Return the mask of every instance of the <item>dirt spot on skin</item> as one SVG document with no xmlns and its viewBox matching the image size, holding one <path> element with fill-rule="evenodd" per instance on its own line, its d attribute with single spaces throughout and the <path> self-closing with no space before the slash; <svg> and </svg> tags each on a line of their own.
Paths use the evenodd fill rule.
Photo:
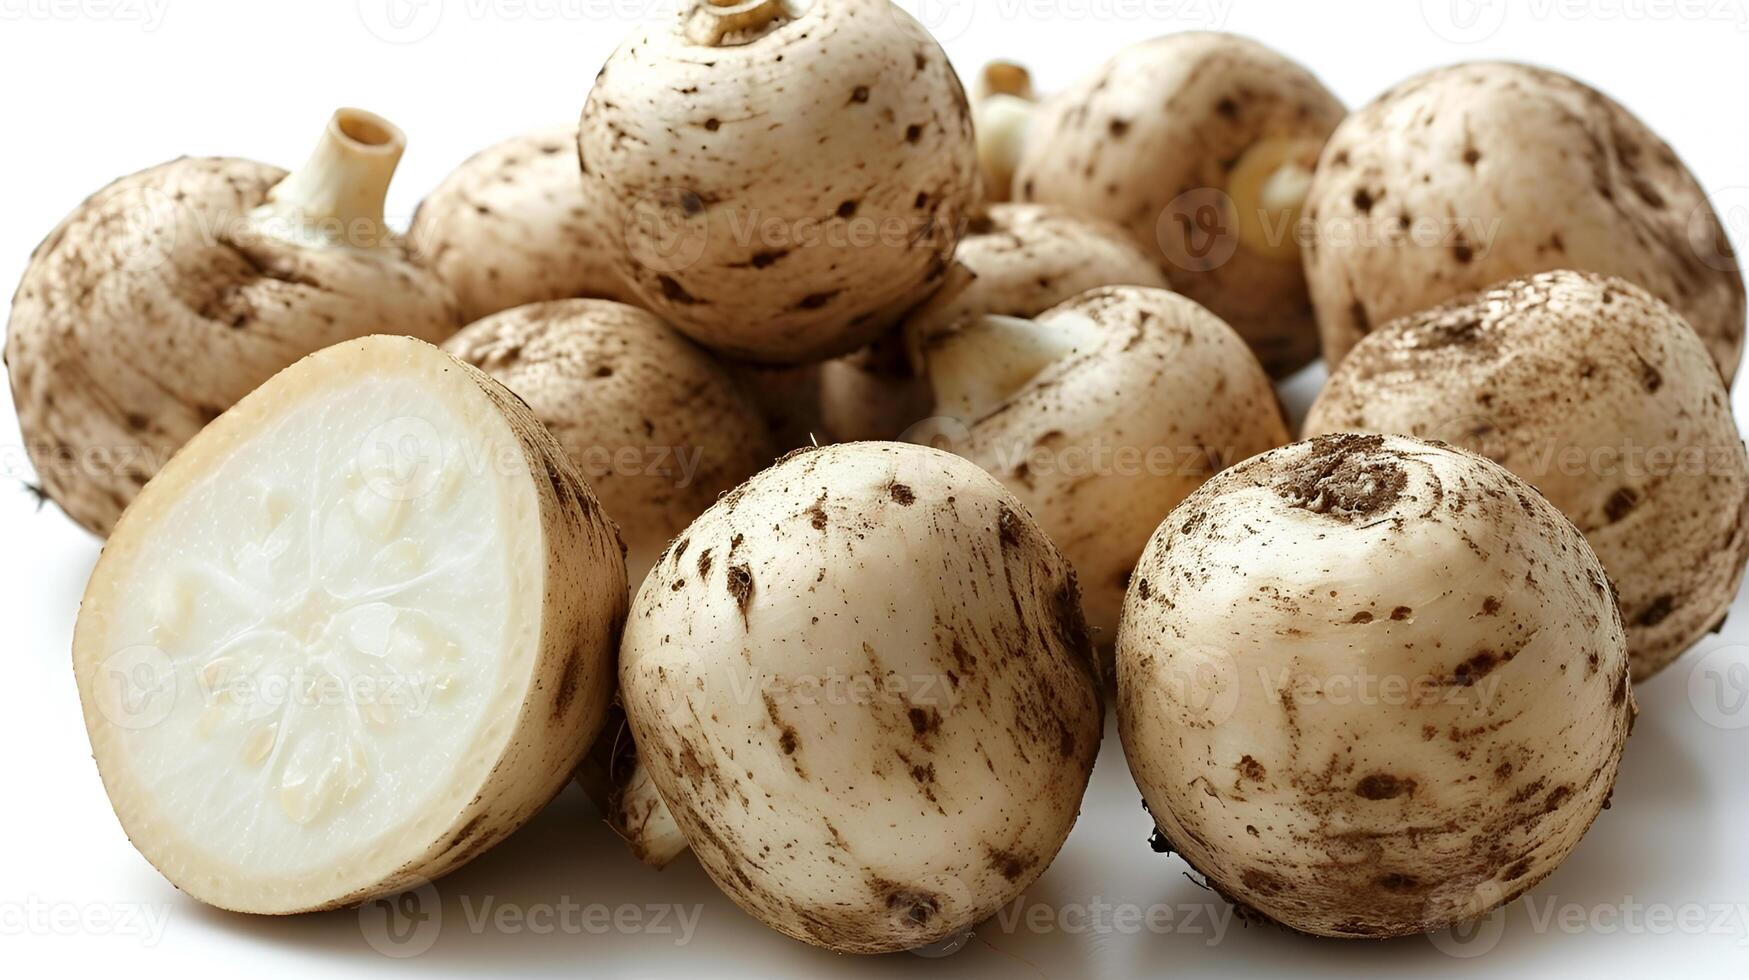
<svg viewBox="0 0 1749 980">
<path fill-rule="evenodd" d="M 1241 875 L 1241 881 L 1247 889 L 1262 895 L 1271 896 L 1280 894 L 1287 889 L 1287 882 L 1277 874 L 1259 869 L 1251 868 L 1245 870 Z"/>
<path fill-rule="evenodd" d="M 1451 683 L 1465 687 L 1473 686 L 1476 681 L 1490 673 L 1506 660 L 1492 650 L 1481 650 L 1456 667 Z"/>
<path fill-rule="evenodd" d="M 1338 435 L 1315 440 L 1313 451 L 1290 472 L 1275 483 L 1274 490 L 1292 506 L 1347 521 L 1354 521 L 1387 511 L 1397 503 L 1407 483 L 1407 474 L 1400 462 L 1384 453 L 1383 436 Z"/>
<path fill-rule="evenodd" d="M 1419 880 L 1412 876 L 1393 872 L 1381 876 L 1377 882 L 1380 888 L 1393 893 L 1405 893 L 1418 891 L 1420 886 Z"/>
<path fill-rule="evenodd" d="M 910 707 L 907 713 L 914 735 L 920 739 L 934 733 L 939 730 L 941 722 L 940 711 L 934 708 L 925 709 L 918 707 Z"/>
<path fill-rule="evenodd" d="M 745 625 L 754 589 L 754 583 L 750 566 L 744 563 L 731 566 L 728 571 L 726 579 L 726 587 L 730 595 L 734 597 Z"/>
<path fill-rule="evenodd" d="M 1485 597 L 1481 611 L 1481 615 L 1486 616 L 1496 616 L 1502 605 L 1501 601 L 1498 597 L 1490 596 Z"/>
<path fill-rule="evenodd" d="M 580 647 L 573 650 L 565 664 L 554 699 L 552 714 L 554 718 L 562 718 L 569 714 L 576 697 L 582 674 L 584 651 Z"/>
<path fill-rule="evenodd" d="M 1545 813 L 1552 813 L 1558 809 L 1572 796 L 1574 791 L 1571 786 L 1564 785 L 1558 787 L 1550 792 L 1545 802 Z"/>
<path fill-rule="evenodd" d="M 446 849 L 451 851 L 459 849 L 468 843 L 483 829 L 486 819 L 485 815 L 481 814 L 470 819 L 452 838 Z"/>
<path fill-rule="evenodd" d="M 1638 614 L 1634 621 L 1636 625 L 1648 628 L 1657 626 L 1670 616 L 1675 607 L 1675 600 L 1674 596 L 1667 594 L 1657 598 L 1648 606 Z"/>
<path fill-rule="evenodd" d="M 1605 514 L 1610 523 L 1618 522 L 1632 512 L 1639 502 L 1640 498 L 1638 492 L 1632 488 L 1624 486 L 1616 490 L 1609 498 L 1605 505 Z"/>
<path fill-rule="evenodd" d="M 893 500 L 903 506 L 908 507 L 915 503 L 916 498 L 912 489 L 903 484 L 893 483 L 888 490 Z"/>
<path fill-rule="evenodd" d="M 1038 859 L 1034 856 L 1017 854 L 1011 851 L 987 846 L 986 851 L 990 867 L 1000 873 L 1009 882 L 1016 881 L 1029 870 L 1036 866 Z"/>
<path fill-rule="evenodd" d="M 698 305 L 701 301 L 688 292 L 678 281 L 667 275 L 660 275 L 658 279 L 658 285 L 664 298 L 669 301 L 683 305 Z"/>
<path fill-rule="evenodd" d="M 1356 786 L 1355 793 L 1362 798 L 1375 801 L 1392 799 L 1408 794 L 1412 794 L 1416 785 L 1414 780 L 1401 778 L 1388 774 L 1376 773 L 1364 777 Z"/>
<path fill-rule="evenodd" d="M 883 880 L 877 880 L 876 887 L 884 896 L 887 909 L 899 920 L 922 928 L 933 921 L 940 911 L 941 901 L 938 895 L 924 890 L 904 888 Z"/>
<path fill-rule="evenodd" d="M 1350 306 L 1350 315 L 1351 323 L 1360 334 L 1369 334 L 1372 328 L 1370 318 L 1365 306 L 1358 298 Z"/>
<path fill-rule="evenodd" d="M 1267 769 L 1250 755 L 1245 755 L 1235 767 L 1241 781 L 1261 783 L 1267 779 Z"/>
<path fill-rule="evenodd" d="M 1017 546 L 1020 542 L 1020 519 L 1016 513 L 1005 505 L 999 511 L 998 524 L 998 530 L 1000 542 L 1005 549 Z"/>
</svg>

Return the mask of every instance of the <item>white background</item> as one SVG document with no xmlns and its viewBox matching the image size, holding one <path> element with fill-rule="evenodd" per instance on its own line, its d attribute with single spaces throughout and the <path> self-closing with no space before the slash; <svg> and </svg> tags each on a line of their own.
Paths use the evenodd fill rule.
<svg viewBox="0 0 1749 980">
<path fill-rule="evenodd" d="M 1061 857 L 1023 899 L 1019 917 L 986 923 L 963 950 L 927 963 L 905 954 L 873 959 L 838 958 L 772 934 L 721 897 L 689 857 L 660 875 L 636 865 L 574 790 L 511 842 L 438 884 L 442 920 L 398 945 L 371 915 L 348 912 L 286 920 L 255 920 L 211 911 L 179 895 L 134 852 L 113 817 L 90 759 L 69 664 L 69 631 L 99 543 L 33 501 L 9 399 L 0 399 L 0 651 L 7 668 L 0 691 L 0 971 L 16 977 L 108 971 L 121 976 L 362 974 L 631 976 L 798 975 L 1080 976 L 1425 975 L 1746 976 L 1749 960 L 1749 709 L 1723 712 L 1701 695 L 1716 677 L 1749 678 L 1749 612 L 1741 599 L 1730 627 L 1638 692 L 1643 709 L 1611 809 L 1564 868 L 1469 944 L 1420 938 L 1380 943 L 1315 941 L 1224 919 L 1226 908 L 1144 844 L 1150 825 L 1111 736 L 1077 827 Z M 334 106 L 359 105 L 395 119 L 412 139 L 389 209 L 402 225 L 421 196 L 475 149 L 528 128 L 575 119 L 594 73 L 632 21 L 663 4 L 653 0 L 0 0 L 0 283 L 16 282 L 34 245 L 81 198 L 114 178 L 182 154 L 222 154 L 297 165 Z M 996 55 L 1028 60 L 1047 90 L 1088 71 L 1121 44 L 1171 30 L 1212 27 L 1252 34 L 1310 65 L 1351 105 L 1424 68 L 1460 60 L 1502 57 L 1544 62 L 1597 84 L 1634 109 L 1677 148 L 1727 211 L 1741 252 L 1749 242 L 1749 111 L 1749 0 L 1267 2 L 1263 0 L 938 0 L 921 6 L 964 74 Z M 592 934 L 609 913 L 620 926 Z"/>
</svg>

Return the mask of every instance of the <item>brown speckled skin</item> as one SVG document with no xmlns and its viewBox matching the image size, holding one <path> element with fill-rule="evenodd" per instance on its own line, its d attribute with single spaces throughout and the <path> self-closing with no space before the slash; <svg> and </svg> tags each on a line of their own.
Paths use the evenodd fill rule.
<svg viewBox="0 0 1749 980">
<path fill-rule="evenodd" d="M 84 528 L 106 536 L 124 508 L 170 455 L 206 424 L 280 370 L 323 347 L 374 333 L 401 333 L 436 343 L 461 326 L 449 291 L 431 272 L 409 261 L 398 243 L 370 249 L 305 248 L 266 238 L 248 227 L 245 220 L 286 172 L 263 164 L 238 159 L 185 158 L 121 179 L 84 202 L 36 250 L 12 304 L 5 354 L 20 423 L 45 493 Z"/>
<path fill-rule="evenodd" d="M 1318 334 L 1300 264 L 1238 248 L 1229 260 L 1209 270 L 1189 270 L 1167 256 L 1159 236 L 1178 227 L 1161 219 L 1172 202 L 1188 192 L 1227 188 L 1231 169 L 1248 149 L 1264 139 L 1326 138 L 1346 115 L 1343 105 L 1309 71 L 1255 41 L 1221 33 L 1183 32 L 1137 44 L 1118 53 L 1095 74 L 1044 103 L 1016 173 L 1016 199 L 1059 205 L 1121 224 L 1169 277 L 1174 288 L 1211 309 L 1246 338 L 1271 375 L 1284 376 L 1317 357 Z M 1177 246 L 1173 255 L 1199 254 L 1197 247 Z"/>
<path fill-rule="evenodd" d="M 630 302 L 633 294 L 617 277 L 612 252 L 621 246 L 620 230 L 607 224 L 598 205 L 590 202 L 577 153 L 577 129 L 570 127 L 535 131 L 486 149 L 465 162 L 419 205 L 408 238 L 417 255 L 438 272 L 455 292 L 465 323 L 531 303 L 576 298 L 593 298 Z"/>
<path fill-rule="evenodd" d="M 463 330 L 444 345 L 447 351 L 480 368 L 515 392 L 562 444 L 619 528 L 627 547 L 628 580 L 636 587 L 667 543 L 722 495 L 770 463 L 776 455 L 757 410 L 732 377 L 705 353 L 645 310 L 604 300 L 569 300 L 525 306 L 493 316 Z M 688 483 L 676 453 L 699 454 L 697 469 Z M 637 452 L 636 465 L 624 468 L 612 458 L 624 449 Z"/>
<path fill-rule="evenodd" d="M 1096 287 L 1120 284 L 1166 288 L 1166 279 L 1149 258 L 1116 226 L 1049 206 L 999 203 L 971 222 L 954 258 L 974 278 L 962 288 L 944 288 L 905 319 L 900 332 L 913 338 L 927 336 L 961 321 L 985 315 L 1032 317 Z M 933 401 L 927 382 L 914 374 L 901 337 L 882 342 L 892 350 L 873 348 L 823 366 L 823 398 L 828 426 L 836 437 L 846 440 L 892 439 L 929 415 Z"/>
<path fill-rule="evenodd" d="M 732 37 L 717 47 L 692 43 L 673 17 L 637 31 L 608 61 L 589 96 L 580 139 L 587 172 L 600 188 L 609 219 L 627 235 L 621 270 L 644 304 L 699 342 L 730 357 L 765 363 L 804 363 L 847 353 L 866 344 L 940 283 L 979 185 L 967 97 L 938 43 L 889 0 L 815 0 L 802 15 L 749 39 Z"/>
<path fill-rule="evenodd" d="M 1745 322 L 1745 285 L 1730 244 L 1701 186 L 1669 147 L 1621 105 L 1576 80 L 1543 69 L 1508 63 L 1473 63 L 1442 69 L 1408 80 L 1349 118 L 1326 146 L 1305 212 L 1318 229 L 1318 244 L 1303 253 L 1328 360 L 1334 366 L 1372 328 L 1512 278 L 1563 268 L 1625 277 L 1675 307 L 1699 333 L 1727 380 L 1734 378 L 1741 355 Z"/>
<path fill-rule="evenodd" d="M 1345 431 L 1395 433 L 1462 443 L 1502 464 L 1539 489 L 1584 532 L 1617 586 L 1636 679 L 1648 678 L 1720 623 L 1737 591 L 1749 554 L 1749 461 L 1731 414 L 1728 393 L 1703 343 L 1673 310 L 1633 284 L 1589 274 L 1558 272 L 1510 282 L 1449 305 L 1386 324 L 1356 347 L 1321 394 L 1306 423 L 1306 436 Z"/>
<path fill-rule="evenodd" d="M 1100 740 L 1102 711 L 1072 569 L 1002 486 L 962 459 L 927 448 L 887 443 L 858 443 L 797 452 L 724 498 L 675 542 L 635 599 L 621 652 L 622 697 L 642 755 L 704 868 L 738 905 L 785 934 L 838 952 L 875 953 L 925 946 L 977 923 L 1020 894 L 1050 864 L 1074 822 Z"/>
<path fill-rule="evenodd" d="M 1077 315 L 1092 319 L 1104 335 L 1100 344 L 1056 361 L 990 416 L 974 421 L 952 448 L 995 475 L 1026 504 L 1079 572 L 1088 620 L 1106 644 L 1114 637 L 1130 572 L 1160 520 L 1219 469 L 1286 443 L 1290 438 L 1271 384 L 1239 335 L 1208 311 L 1183 296 L 1157 289 L 1113 287 L 1090 291 L 1040 316 Z M 1142 455 L 1131 465 L 1117 459 L 1116 450 Z M 1105 463 L 1092 453 L 1108 451 Z"/>
<path fill-rule="evenodd" d="M 1380 938 L 1435 930 L 1511 900 L 1554 871 L 1575 847 L 1609 797 L 1634 713 L 1622 625 L 1602 567 L 1578 531 L 1536 491 L 1494 463 L 1459 450 L 1397 437 L 1345 435 L 1299 443 L 1247 461 L 1213 479 L 1171 515 L 1148 546 L 1126 601 L 1118 652 L 1119 726 L 1130 768 L 1167 843 L 1231 900 L 1287 927 L 1323 936 Z"/>
</svg>

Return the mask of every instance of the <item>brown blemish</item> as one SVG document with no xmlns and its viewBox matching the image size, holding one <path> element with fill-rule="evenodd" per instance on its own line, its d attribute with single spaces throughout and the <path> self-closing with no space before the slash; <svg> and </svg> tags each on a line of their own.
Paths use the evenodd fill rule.
<svg viewBox="0 0 1749 980">
<path fill-rule="evenodd" d="M 1037 865 L 1039 859 L 1035 856 L 1017 854 L 1011 851 L 987 846 L 986 851 L 990 867 L 1000 873 L 1009 882 L 1015 882 L 1028 871 Z"/>
<path fill-rule="evenodd" d="M 910 707 L 907 713 L 914 735 L 920 738 L 938 731 L 941 723 L 941 717 L 938 709 L 930 708 Z"/>
<path fill-rule="evenodd" d="M 1407 474 L 1400 461 L 1385 453 L 1383 436 L 1347 434 L 1320 438 L 1314 441 L 1312 452 L 1273 487 L 1291 506 L 1349 521 L 1371 516 L 1394 507 L 1407 485 Z"/>
<path fill-rule="evenodd" d="M 742 563 L 729 567 L 726 579 L 726 588 L 730 595 L 734 597 L 744 622 L 746 622 L 749 608 L 754 589 L 754 583 L 749 564 Z"/>
<path fill-rule="evenodd" d="M 1375 773 L 1365 777 L 1356 785 L 1355 794 L 1369 800 L 1386 800 L 1413 793 L 1416 786 L 1415 780 L 1400 778 L 1389 774 Z"/>
<path fill-rule="evenodd" d="M 1658 597 L 1635 618 L 1635 625 L 1648 628 L 1657 626 L 1670 616 L 1674 610 L 1675 602 L 1674 596 L 1667 594 Z"/>
<path fill-rule="evenodd" d="M 1631 487 L 1623 486 L 1612 493 L 1605 505 L 1605 515 L 1611 523 L 1619 522 L 1634 510 L 1640 499 L 1638 492 Z"/>
</svg>

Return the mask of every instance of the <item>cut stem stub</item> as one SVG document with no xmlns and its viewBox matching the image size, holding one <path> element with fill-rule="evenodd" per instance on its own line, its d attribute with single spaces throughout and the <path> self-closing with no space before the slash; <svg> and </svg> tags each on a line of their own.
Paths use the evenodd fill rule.
<svg viewBox="0 0 1749 980">
<path fill-rule="evenodd" d="M 267 202 L 249 215 L 254 230 L 273 238 L 308 247 L 375 248 L 393 243 L 394 238 L 384 222 L 384 208 L 389 186 L 407 144 L 404 133 L 386 119 L 360 109 L 342 108 L 334 113 L 307 162 L 269 191 Z"/>
<path fill-rule="evenodd" d="M 810 0 L 706 0 L 695 4 L 687 16 L 684 27 L 687 38 L 696 44 L 715 47 L 731 46 L 748 43 L 785 22 L 799 17 L 807 8 Z"/>
</svg>

